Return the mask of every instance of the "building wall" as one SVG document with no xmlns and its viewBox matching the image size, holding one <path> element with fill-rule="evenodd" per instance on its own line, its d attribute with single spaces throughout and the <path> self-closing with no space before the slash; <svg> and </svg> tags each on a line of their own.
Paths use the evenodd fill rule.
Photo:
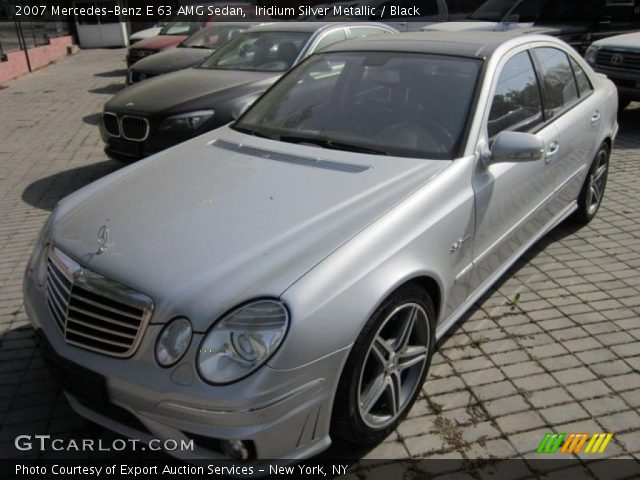
<svg viewBox="0 0 640 480">
<path fill-rule="evenodd" d="M 68 54 L 67 48 L 73 44 L 72 36 L 64 36 L 50 39 L 50 44 L 28 49 L 32 71 L 42 67 Z M 0 61 L 0 84 L 22 75 L 29 71 L 24 50 L 6 52 L 7 61 Z"/>
</svg>

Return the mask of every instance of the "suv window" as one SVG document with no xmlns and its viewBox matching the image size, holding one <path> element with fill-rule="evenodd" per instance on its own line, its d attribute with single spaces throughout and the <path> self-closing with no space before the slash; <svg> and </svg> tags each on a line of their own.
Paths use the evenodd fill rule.
<svg viewBox="0 0 640 480">
<path fill-rule="evenodd" d="M 570 57 L 570 61 L 576 80 L 580 97 L 584 97 L 594 90 L 589 79 L 587 75 L 579 64 L 574 59 Z"/>
<path fill-rule="evenodd" d="M 513 9 L 509 16 L 513 16 L 517 15 L 518 18 L 517 21 L 522 23 L 526 23 L 535 22 L 540 15 L 541 7 L 542 0 L 524 0 Z"/>
<path fill-rule="evenodd" d="M 601 18 L 610 18 L 612 22 L 616 23 L 631 24 L 633 23 L 637 12 L 635 2 L 632 0 L 607 0 L 603 9 L 602 12 Z"/>
<path fill-rule="evenodd" d="M 507 61 L 500 74 L 493 99 L 487 126 L 489 137 L 493 137 L 502 131 L 507 130 L 524 132 L 530 130 L 544 121 L 540 94 L 540 90 L 535 72 L 529 53 L 525 51 L 517 54 Z"/>
<path fill-rule="evenodd" d="M 549 47 L 541 47 L 534 50 L 539 65 L 545 99 L 545 111 L 547 118 L 556 116 L 571 106 L 578 98 L 578 90 L 571 66 L 567 54 L 561 50 Z"/>
<path fill-rule="evenodd" d="M 313 49 L 313 52 L 316 52 L 320 50 L 333 44 L 337 43 L 346 39 L 346 35 L 345 30 L 341 28 L 323 34 L 318 42 Z"/>
</svg>

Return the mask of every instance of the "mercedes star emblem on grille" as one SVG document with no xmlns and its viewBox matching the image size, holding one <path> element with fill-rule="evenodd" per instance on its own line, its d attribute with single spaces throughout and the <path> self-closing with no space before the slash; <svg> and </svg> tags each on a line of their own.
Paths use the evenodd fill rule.
<svg viewBox="0 0 640 480">
<path fill-rule="evenodd" d="M 106 224 L 102 225 L 98 231 L 98 235 L 97 239 L 98 243 L 98 249 L 96 255 L 102 254 L 107 248 L 107 243 L 109 236 L 109 229 Z"/>
</svg>

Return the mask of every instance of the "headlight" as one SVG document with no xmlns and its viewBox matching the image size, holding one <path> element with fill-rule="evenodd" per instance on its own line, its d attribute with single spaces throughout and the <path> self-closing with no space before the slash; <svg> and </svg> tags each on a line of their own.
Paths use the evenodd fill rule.
<svg viewBox="0 0 640 480">
<path fill-rule="evenodd" d="M 156 344 L 155 351 L 156 359 L 161 366 L 167 367 L 172 365 L 179 361 L 187 350 L 190 344 L 192 336 L 192 329 L 190 321 L 185 318 L 178 318 L 173 320 L 163 328 L 158 337 Z"/>
<path fill-rule="evenodd" d="M 280 345 L 287 331 L 289 320 L 287 309 L 282 303 L 274 300 L 259 300 L 240 307 L 215 324 L 202 341 L 197 357 L 198 370 L 201 377 L 210 383 L 219 384 L 226 384 L 242 379 L 259 368 L 270 358 Z"/>
<path fill-rule="evenodd" d="M 46 275 L 46 253 L 51 240 L 51 234 L 53 222 L 53 214 L 48 218 L 40 232 L 30 259 L 27 266 L 28 272 L 34 275 L 39 286 L 44 286 Z"/>
<path fill-rule="evenodd" d="M 590 64 L 594 64 L 596 63 L 596 59 L 599 48 L 598 46 L 592 45 L 587 49 L 585 56 L 586 61 Z"/>
<path fill-rule="evenodd" d="M 204 122 L 214 115 L 214 110 L 203 110 L 201 111 L 196 111 L 177 115 L 169 117 L 163 120 L 159 127 L 160 131 L 172 130 L 181 131 L 188 131 L 195 130 L 204 124 Z"/>
</svg>

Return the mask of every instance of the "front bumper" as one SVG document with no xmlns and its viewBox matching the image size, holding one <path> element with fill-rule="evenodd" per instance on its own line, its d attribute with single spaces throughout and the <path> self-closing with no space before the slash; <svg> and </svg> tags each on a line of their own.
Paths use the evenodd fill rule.
<svg viewBox="0 0 640 480">
<path fill-rule="evenodd" d="M 105 129 L 102 121 L 99 122 L 100 135 L 105 146 L 104 151 L 111 159 L 126 163 L 134 162 L 141 159 L 172 147 L 223 125 L 228 122 L 224 121 L 211 125 L 207 124 L 195 131 L 184 132 L 166 131 L 159 133 L 156 130 L 158 122 L 154 119 L 150 120 L 150 132 L 147 138 L 143 141 L 133 141 L 111 136 Z"/>
<path fill-rule="evenodd" d="M 228 386 L 211 386 L 200 379 L 193 366 L 196 351 L 203 334 L 196 334 L 186 355 L 176 366 L 164 370 L 156 364 L 153 354 L 154 343 L 162 325 L 149 324 L 139 348 L 132 357 L 125 359 L 106 356 L 67 344 L 45 305 L 44 291 L 27 274 L 24 284 L 25 308 L 35 330 L 59 359 L 104 379 L 106 399 L 88 399 L 79 387 L 65 391 L 71 405 L 77 413 L 120 434 L 146 442 L 152 439 L 177 441 L 195 439 L 195 450 L 167 452 L 182 459 L 223 459 L 227 457 L 202 439 L 249 441 L 259 459 L 294 459 L 309 458 L 330 446 L 329 427 L 333 397 L 340 371 L 348 353 L 346 348 L 295 370 L 281 371 L 265 366 L 246 379 Z M 83 375 L 71 373 L 71 382 L 83 383 Z"/>
<path fill-rule="evenodd" d="M 190 139 L 199 134 L 199 133 L 192 134 L 189 132 L 185 134 L 181 133 L 166 132 L 162 135 L 156 135 L 152 131 L 146 140 L 142 141 L 131 141 L 109 135 L 106 131 L 101 121 L 100 124 L 100 132 L 102 140 L 105 145 L 105 153 L 111 158 L 115 160 L 127 163 L 136 161 L 176 145 Z"/>
</svg>

